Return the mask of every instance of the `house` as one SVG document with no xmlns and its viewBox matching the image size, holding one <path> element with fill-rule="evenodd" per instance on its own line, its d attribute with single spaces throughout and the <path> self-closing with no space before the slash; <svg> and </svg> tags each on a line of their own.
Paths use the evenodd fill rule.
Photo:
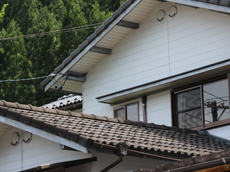
<svg viewBox="0 0 230 172">
<path fill-rule="evenodd" d="M 66 81 L 62 91 L 67 91 L 82 94 L 83 98 L 83 113 L 131 120 L 183 128 L 205 130 L 212 134 L 224 138 L 230 137 L 228 133 L 230 120 L 229 115 L 229 78 L 228 74 L 230 70 L 229 49 L 230 44 L 229 39 L 230 14 L 229 0 L 201 0 L 197 1 L 191 0 L 129 0 L 107 20 L 73 52 L 52 73 L 56 75 L 51 81 L 49 76 L 40 84 L 45 91 L 55 89 L 55 82 L 64 82 L 68 75 L 73 77 Z"/>
<path fill-rule="evenodd" d="M 230 20 L 229 16 L 230 10 L 229 0 L 128 0 L 107 20 L 74 51 L 54 70 L 51 81 L 49 76 L 40 85 L 45 90 L 56 90 L 54 82 L 65 83 L 62 89 L 56 89 L 73 94 L 82 95 L 82 113 L 77 113 L 0 101 L 0 130 L 2 134 L 0 148 L 6 151 L 0 155 L 1 169 L 5 171 L 42 170 L 64 170 L 82 169 L 86 171 L 107 171 L 109 167 L 113 171 L 127 171 L 145 168 L 153 170 L 154 166 L 166 164 L 172 161 L 180 161 L 182 166 L 175 165 L 176 169 L 184 166 L 185 158 L 191 158 L 187 164 L 191 165 L 193 160 L 199 162 L 199 157 L 203 158 L 218 154 L 226 158 L 229 147 L 229 92 L 228 88 L 229 80 L 230 62 L 229 58 L 230 52 L 229 32 Z M 25 134 L 26 138 L 20 140 Z"/>
<path fill-rule="evenodd" d="M 65 95 L 57 99 L 56 101 L 52 102 L 49 103 L 42 106 L 42 107 L 50 109 L 56 109 L 54 108 L 61 110 L 70 110 L 76 112 L 82 112 L 82 96 L 70 94 L 69 95 Z"/>
<path fill-rule="evenodd" d="M 186 158 L 206 155 L 210 156 L 214 153 L 219 153 L 223 151 L 229 151 L 230 145 L 229 141 L 214 137 L 205 132 L 197 131 L 199 130 L 182 129 L 175 127 L 169 127 L 162 125 L 151 124 L 126 120 L 105 117 L 55 109 L 50 109 L 15 103 L 0 101 L 0 123 L 13 127 L 0 138 L 0 161 L 1 171 L 11 171 L 32 172 L 36 171 L 55 172 L 91 171 L 95 172 L 100 171 L 104 172 L 109 171 L 129 171 L 146 167 L 151 168 L 158 165 L 167 164 L 173 161 L 182 162 Z M 3 126 L 1 125 L 1 132 L 3 132 Z"/>
</svg>

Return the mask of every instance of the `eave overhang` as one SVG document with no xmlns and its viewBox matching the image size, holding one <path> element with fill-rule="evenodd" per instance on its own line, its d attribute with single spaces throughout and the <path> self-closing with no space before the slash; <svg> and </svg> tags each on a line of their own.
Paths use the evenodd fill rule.
<svg viewBox="0 0 230 172">
<path fill-rule="evenodd" d="M 143 96 L 144 95 L 149 95 L 158 93 L 167 90 L 176 88 L 206 79 L 213 78 L 213 77 L 226 74 L 230 72 L 230 60 L 226 60 L 214 64 L 205 66 L 200 68 L 176 75 L 172 76 L 148 83 L 130 88 L 116 92 L 110 94 L 97 97 L 98 102 L 103 103 L 112 104 L 116 104 L 139 98 Z"/>
<path fill-rule="evenodd" d="M 103 58 L 109 56 L 112 52 L 113 47 L 119 42 L 131 31 L 139 28 L 139 23 L 153 10 L 161 3 L 168 2 L 172 2 L 179 5 L 184 5 L 190 7 L 207 9 L 213 11 L 221 13 L 230 14 L 230 10 L 229 5 L 220 4 L 214 4 L 201 2 L 194 0 L 128 0 L 107 20 L 91 35 L 89 36 L 85 42 L 84 42 L 63 61 L 61 65 L 60 65 L 54 70 L 53 74 L 57 75 L 53 78 L 47 77 L 41 84 L 41 86 L 45 91 L 50 90 L 55 90 L 55 86 L 58 87 L 56 83 L 65 83 L 65 85 L 61 91 L 62 92 L 70 92 L 80 94 L 82 93 L 82 87 L 84 80 L 81 78 L 75 78 L 71 80 L 67 78 L 67 72 L 71 72 L 80 73 L 86 75 L 91 68 L 96 64 Z"/>
<path fill-rule="evenodd" d="M 214 4 L 201 2 L 194 0 L 167 0 L 165 1 L 172 2 L 173 2 L 179 5 L 183 5 L 191 7 L 200 8 L 207 9 L 211 11 L 214 11 L 222 13 L 230 14 L 230 10 L 229 6 L 223 6 L 220 4 Z"/>
<path fill-rule="evenodd" d="M 15 120 L 0 116 L 0 122 L 7 124 L 14 127 L 31 133 L 41 137 L 52 141 L 63 145 L 67 146 L 76 150 L 78 150 L 85 153 L 89 153 L 88 152 L 87 148 L 79 144 L 61 137 L 55 135 L 41 130 L 24 124 L 20 122 L 16 121 Z"/>
<path fill-rule="evenodd" d="M 46 91 L 51 89 L 55 90 L 55 86 L 58 87 L 55 83 L 64 83 L 65 81 L 64 75 L 68 72 L 75 72 L 85 74 L 98 62 L 103 58 L 107 56 L 112 53 L 112 48 L 130 32 L 139 28 L 139 24 L 152 10 L 158 6 L 162 2 L 155 0 L 127 0 L 118 10 L 114 12 L 112 16 L 107 20 L 91 35 L 87 38 L 88 39 L 84 42 L 63 61 L 54 71 L 55 77 L 51 80 L 50 76 L 45 79 L 41 84 L 41 87 Z M 65 85 L 61 91 L 61 92 L 66 91 L 80 94 L 82 91 L 82 82 L 75 80 L 76 81 L 67 79 Z"/>
</svg>

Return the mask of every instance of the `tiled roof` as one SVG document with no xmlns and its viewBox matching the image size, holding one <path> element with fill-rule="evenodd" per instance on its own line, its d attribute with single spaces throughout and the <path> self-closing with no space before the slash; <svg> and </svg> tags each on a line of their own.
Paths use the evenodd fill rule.
<svg viewBox="0 0 230 172">
<path fill-rule="evenodd" d="M 66 95 L 61 97 L 57 99 L 57 101 L 52 102 L 48 104 L 43 105 L 42 107 L 46 108 L 51 109 L 66 107 L 70 105 L 72 105 L 76 103 L 82 102 L 82 96 L 70 94 L 68 95 Z"/>
<path fill-rule="evenodd" d="M 57 66 L 53 72 L 53 74 L 57 74 L 66 66 L 85 48 L 99 35 L 117 18 L 121 13 L 126 10 L 126 8 L 130 6 L 135 0 L 128 0 L 123 4 L 122 4 L 120 8 L 113 13 L 111 17 L 104 22 L 101 26 L 96 29 L 94 33 L 89 36 L 82 44 L 78 46 L 78 48 L 71 53 L 69 57 L 67 57 L 64 61 L 63 59 L 62 65 L 61 63 L 58 67 Z M 48 77 L 40 83 L 42 89 L 43 88 L 50 82 L 50 77 Z"/>
<path fill-rule="evenodd" d="M 230 151 L 230 150 L 226 150 L 228 151 L 224 151 L 207 155 L 192 158 L 188 158 L 183 160 L 179 162 L 169 163 L 169 164 L 157 166 L 153 168 L 149 168 L 137 170 L 132 171 L 135 172 L 170 172 L 195 171 L 203 169 L 205 169 L 222 165 L 224 165 L 227 163 L 229 163 Z M 214 169 L 213 169 L 209 171 L 212 172 L 210 171 L 214 172 Z M 226 163 L 224 162 L 225 160 L 226 162 Z"/>
<path fill-rule="evenodd" d="M 3 101 L 0 101 L 0 115 L 6 118 L 12 119 L 24 124 L 64 138 L 75 142 L 83 146 L 87 147 L 94 142 L 102 144 L 113 145 L 117 145 L 121 142 L 125 142 L 129 149 L 133 149 L 141 151 L 147 151 L 152 153 L 168 155 L 173 155 L 181 157 L 189 157 L 203 155 L 222 151 L 227 149 L 230 147 L 224 142 L 218 141 L 205 135 L 199 134 L 199 131 L 186 129 L 182 129 L 153 124 L 142 123 L 142 122 L 125 121 L 114 118 L 103 117 L 94 115 L 90 115 L 68 111 L 63 111 L 55 109 L 47 109 L 42 107 L 38 107 Z"/>
</svg>

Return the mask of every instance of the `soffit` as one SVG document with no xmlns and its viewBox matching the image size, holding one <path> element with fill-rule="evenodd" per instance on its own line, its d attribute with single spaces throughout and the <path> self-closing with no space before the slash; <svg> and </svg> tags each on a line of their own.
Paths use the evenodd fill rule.
<svg viewBox="0 0 230 172">
<path fill-rule="evenodd" d="M 63 73 L 63 70 L 59 73 L 64 74 L 69 71 L 74 72 L 82 73 L 86 74 L 89 70 L 103 58 L 110 55 L 89 51 L 91 50 L 89 48 L 86 53 L 78 60 L 66 71 L 66 69 Z M 156 0 L 142 0 L 132 9 L 134 10 L 129 11 L 127 15 L 122 18 L 121 20 L 127 21 L 139 24 L 152 10 L 158 6 L 161 2 Z M 104 35 L 94 46 L 101 47 L 109 49 L 114 49 L 112 48 L 121 41 L 127 34 L 133 30 L 129 28 L 116 25 L 115 25 L 111 30 Z M 83 91 L 80 89 L 82 85 L 79 81 L 74 83 L 74 87 L 79 87 L 77 88 L 71 88 L 71 82 L 66 81 L 66 83 L 62 90 L 64 91 L 68 91 L 77 93 L 81 93 Z M 64 79 L 60 76 L 59 77 L 54 79 L 56 82 L 63 83 Z M 45 91 L 50 88 L 54 89 L 55 85 L 51 82 L 50 83 L 52 86 L 48 88 L 46 85 Z"/>
<path fill-rule="evenodd" d="M 5 124 L 1 122 L 0 123 L 0 138 L 8 131 L 12 128 L 10 125 Z"/>
</svg>

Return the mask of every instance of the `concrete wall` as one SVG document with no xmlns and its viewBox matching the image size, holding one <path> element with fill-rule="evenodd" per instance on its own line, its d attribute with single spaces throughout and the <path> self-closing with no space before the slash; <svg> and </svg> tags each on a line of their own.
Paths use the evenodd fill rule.
<svg viewBox="0 0 230 172">
<path fill-rule="evenodd" d="M 80 159 L 87 158 L 91 157 L 91 154 L 87 154 L 75 151 L 71 151 L 61 150 L 60 148 L 60 144 L 53 142 L 35 135 L 32 135 L 32 141 L 28 144 L 24 143 L 22 140 L 22 131 L 16 128 L 13 128 L 7 132 L 4 136 L 0 138 L 0 172 L 14 172 L 23 170 L 39 166 L 44 164 L 55 163 Z M 14 132 L 18 132 L 20 135 L 21 140 L 18 146 L 15 147 L 11 145 L 11 136 Z"/>
</svg>

